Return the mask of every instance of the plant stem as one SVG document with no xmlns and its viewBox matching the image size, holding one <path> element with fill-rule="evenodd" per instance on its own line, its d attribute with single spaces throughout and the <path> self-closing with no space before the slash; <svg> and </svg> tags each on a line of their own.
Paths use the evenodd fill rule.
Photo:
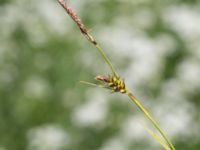
<svg viewBox="0 0 200 150">
<path fill-rule="evenodd" d="M 60 4 L 74 21 L 76 23 L 80 30 L 83 35 L 87 38 L 89 42 L 93 44 L 98 50 L 107 64 L 110 68 L 114 76 L 119 78 L 119 80 L 118 78 L 119 84 L 117 81 L 117 85 L 121 85 L 119 83 L 121 83 L 120 77 L 115 70 L 115 69 L 110 61 L 106 55 L 103 50 L 96 41 L 93 37 L 88 31 L 85 26 L 80 19 L 72 9 L 68 6 L 64 0 L 58 0 L 58 1 Z M 175 150 L 174 146 L 173 145 L 169 140 L 164 133 L 160 128 L 158 124 L 151 116 L 148 112 L 140 103 L 128 89 L 124 91 L 128 91 L 126 93 L 137 106 L 144 114 L 152 123 L 162 136 L 170 147 L 172 149 L 170 150 Z M 87 84 L 89 85 L 96 86 L 100 87 L 98 85 L 84 81 L 81 81 L 81 83 Z M 125 83 L 124 86 L 123 88 L 125 88 Z"/>
<path fill-rule="evenodd" d="M 112 72 L 114 75 L 115 76 L 119 77 L 118 76 L 118 75 L 115 69 L 110 61 L 101 47 L 97 44 L 97 45 L 94 46 L 98 49 L 98 50 L 102 56 L 105 61 L 108 65 L 112 71 Z"/>
<path fill-rule="evenodd" d="M 171 150 L 175 150 L 175 147 L 173 145 L 161 129 L 158 124 L 149 113 L 142 105 L 130 91 L 128 90 L 127 94 L 130 98 L 137 106 L 144 114 L 152 123 L 154 126 L 159 132 L 168 144 L 170 146 Z"/>
<path fill-rule="evenodd" d="M 144 126 L 145 130 L 159 143 L 165 150 L 171 150 L 171 149 L 168 144 L 164 141 L 163 140 L 161 137 L 154 132 L 148 128 Z"/>
<path fill-rule="evenodd" d="M 83 24 L 81 20 L 77 15 L 67 4 L 64 0 L 58 0 L 58 1 L 60 4 L 65 10 L 74 21 L 76 23 L 80 30 L 82 34 L 86 37 L 88 41 L 94 45 L 98 50 L 104 59 L 105 61 L 108 65 L 112 71 L 113 75 L 118 77 L 118 75 L 116 71 L 115 70 L 115 69 L 112 64 L 108 58 L 105 54 L 101 47 L 98 44 L 94 38 L 89 32 L 86 28 L 84 24 Z"/>
</svg>

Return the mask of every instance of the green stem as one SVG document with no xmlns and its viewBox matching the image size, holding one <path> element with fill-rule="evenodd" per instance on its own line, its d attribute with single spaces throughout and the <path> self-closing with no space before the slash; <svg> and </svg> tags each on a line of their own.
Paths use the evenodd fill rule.
<svg viewBox="0 0 200 150">
<path fill-rule="evenodd" d="M 106 55 L 101 47 L 97 44 L 97 45 L 94 46 L 98 49 L 98 50 L 102 56 L 105 61 L 108 65 L 112 71 L 113 74 L 118 77 L 118 75 L 115 69 L 110 61 Z"/>
<path fill-rule="evenodd" d="M 171 149 L 168 144 L 164 141 L 163 140 L 161 137 L 154 132 L 148 128 L 144 126 L 145 130 L 159 143 L 165 150 L 171 150 Z"/>
<path fill-rule="evenodd" d="M 151 116 L 148 112 L 140 103 L 133 95 L 128 89 L 127 92 L 128 90 L 127 94 L 131 99 L 138 107 L 144 114 L 152 123 L 154 126 L 159 132 L 165 140 L 169 146 L 170 146 L 171 150 L 175 150 L 175 147 L 173 145 L 161 129 L 158 124 Z M 101 47 L 97 44 L 95 44 L 93 43 L 100 53 L 105 61 L 108 65 L 110 68 L 112 72 L 115 76 L 119 77 L 115 69 L 110 61 L 106 55 Z M 88 35 L 90 35 L 89 33 Z"/>
<path fill-rule="evenodd" d="M 119 76 L 115 70 L 115 69 L 112 64 L 108 58 L 105 54 L 103 50 L 97 43 L 93 37 L 89 33 L 82 22 L 81 21 L 73 10 L 70 8 L 68 6 L 64 1 L 65 0 L 58 0 L 58 1 L 61 5 L 71 17 L 76 23 L 81 31 L 81 32 L 89 41 L 90 42 L 96 47 L 102 56 L 103 58 L 110 68 L 114 76 L 119 77 Z M 139 108 L 145 115 L 153 124 L 163 137 L 171 148 L 171 150 L 175 150 L 174 146 L 173 145 L 168 139 L 162 131 L 157 123 L 150 115 L 146 110 L 133 95 L 128 89 L 127 95 L 132 99 L 132 100 Z M 94 86 L 99 86 L 97 85 L 89 82 L 83 81 L 80 82 L 82 83 Z"/>
<path fill-rule="evenodd" d="M 161 129 L 158 124 L 151 116 L 148 112 L 140 103 L 133 95 L 131 92 L 130 93 L 128 89 L 127 92 L 128 90 L 127 94 L 131 99 L 138 107 L 144 114 L 152 123 L 154 126 L 159 132 L 165 140 L 169 146 L 170 146 L 171 150 L 175 150 L 175 147 L 173 145 Z M 97 44 L 95 46 L 98 50 L 102 56 L 103 58 L 106 62 L 112 71 L 115 76 L 118 76 L 117 71 L 116 73 L 115 69 L 112 64 L 108 58 L 105 54 L 102 48 Z"/>
<path fill-rule="evenodd" d="M 172 149 L 170 150 L 175 150 L 175 147 L 173 145 L 161 129 L 158 124 L 151 116 L 148 112 L 142 105 L 135 97 L 132 93 L 128 91 L 127 94 L 130 98 L 137 106 L 144 114 L 152 123 L 154 126 L 159 132 L 166 141 L 170 147 Z"/>
</svg>

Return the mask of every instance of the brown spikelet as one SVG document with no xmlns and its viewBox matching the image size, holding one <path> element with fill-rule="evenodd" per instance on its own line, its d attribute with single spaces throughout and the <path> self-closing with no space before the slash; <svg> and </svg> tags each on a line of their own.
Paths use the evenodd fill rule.
<svg viewBox="0 0 200 150">
<path fill-rule="evenodd" d="M 93 35 L 90 35 L 84 24 L 83 24 L 81 20 L 77 15 L 67 4 L 64 0 L 58 0 L 58 1 L 60 4 L 65 10 L 71 18 L 72 18 L 79 28 L 81 32 L 89 41 L 95 45 L 97 45 L 97 43 L 93 37 L 91 36 Z"/>
</svg>

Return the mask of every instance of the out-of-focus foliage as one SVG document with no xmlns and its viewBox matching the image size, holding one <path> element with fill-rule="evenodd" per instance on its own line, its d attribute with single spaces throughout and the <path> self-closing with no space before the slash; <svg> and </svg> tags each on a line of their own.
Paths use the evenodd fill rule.
<svg viewBox="0 0 200 150">
<path fill-rule="evenodd" d="M 76 26 L 56 1 L 50 0 L 39 1 L 15 0 L 0 0 L 0 150 L 111 150 L 156 150 L 161 148 L 144 129 L 141 124 L 146 124 L 150 127 L 144 116 L 137 110 L 128 98 L 119 94 L 111 94 L 105 90 L 81 85 L 78 80 L 92 81 L 97 74 L 109 74 L 109 70 L 96 50 L 83 37 Z M 78 0 L 74 1 L 68 1 L 70 6 L 79 14 L 83 21 L 100 43 L 129 86 L 135 94 L 153 115 L 178 149 L 183 150 L 199 150 L 200 144 L 200 111 L 200 32 L 200 2 L 195 0 L 90 0 Z"/>
</svg>

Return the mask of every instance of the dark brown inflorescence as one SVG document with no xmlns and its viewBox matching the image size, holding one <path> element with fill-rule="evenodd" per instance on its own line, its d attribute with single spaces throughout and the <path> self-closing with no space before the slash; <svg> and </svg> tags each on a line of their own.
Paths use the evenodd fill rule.
<svg viewBox="0 0 200 150">
<path fill-rule="evenodd" d="M 120 77 L 114 76 L 107 76 L 109 77 L 105 76 L 99 75 L 94 78 L 99 81 L 101 81 L 105 83 L 107 87 L 115 92 L 126 93 L 127 93 L 127 90 L 124 82 Z"/>
<path fill-rule="evenodd" d="M 95 45 L 97 45 L 97 43 L 93 37 L 91 36 L 86 28 L 79 17 L 77 15 L 67 4 L 64 0 L 58 0 L 58 1 L 60 4 L 65 10 L 74 21 L 77 25 L 79 28 L 81 32 L 89 41 Z"/>
</svg>

